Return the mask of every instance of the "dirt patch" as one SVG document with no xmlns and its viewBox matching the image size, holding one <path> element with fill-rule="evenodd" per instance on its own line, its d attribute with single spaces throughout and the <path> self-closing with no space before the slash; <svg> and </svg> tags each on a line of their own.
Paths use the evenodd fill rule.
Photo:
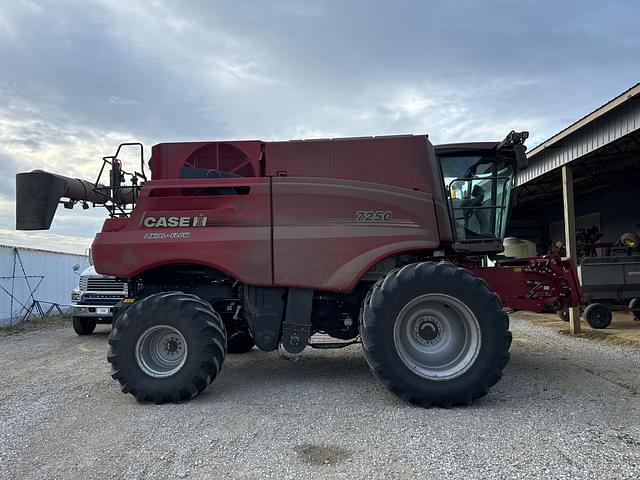
<svg viewBox="0 0 640 480">
<path fill-rule="evenodd" d="M 582 318 L 581 322 L 581 332 L 577 337 L 601 341 L 611 344 L 636 347 L 640 348 L 640 322 L 633 319 L 631 315 L 625 312 L 614 312 L 611 325 L 605 329 L 593 329 Z M 560 320 L 558 316 L 554 314 L 541 314 L 519 311 L 514 314 L 519 318 L 530 320 L 549 327 L 564 335 L 570 335 L 567 322 Z"/>
<path fill-rule="evenodd" d="M 68 317 L 60 316 L 51 316 L 46 318 L 32 318 L 15 325 L 0 326 L 0 336 L 5 336 L 50 328 L 55 328 L 64 327 L 70 325 L 70 321 Z"/>
<path fill-rule="evenodd" d="M 320 466 L 325 465 L 332 466 L 344 461 L 352 456 L 351 452 L 342 448 L 334 446 L 324 446 L 309 444 L 306 444 L 295 447 L 294 450 L 301 461 L 307 464 Z"/>
</svg>

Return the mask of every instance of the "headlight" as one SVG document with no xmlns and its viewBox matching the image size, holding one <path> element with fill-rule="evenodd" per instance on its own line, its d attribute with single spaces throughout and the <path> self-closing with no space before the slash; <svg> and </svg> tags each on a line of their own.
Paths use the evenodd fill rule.
<svg viewBox="0 0 640 480">
<path fill-rule="evenodd" d="M 81 293 L 78 291 L 73 291 L 71 295 L 71 298 L 72 302 L 76 302 L 81 300 Z"/>
</svg>

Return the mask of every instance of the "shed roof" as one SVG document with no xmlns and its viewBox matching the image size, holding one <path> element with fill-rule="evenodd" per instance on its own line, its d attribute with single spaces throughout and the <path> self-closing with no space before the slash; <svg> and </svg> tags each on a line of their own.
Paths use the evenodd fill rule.
<svg viewBox="0 0 640 480">
<path fill-rule="evenodd" d="M 518 173 L 516 180 L 516 185 L 522 185 L 561 166 L 571 162 L 627 135 L 640 129 L 640 82 L 554 135 L 528 152 L 530 163 L 529 168 Z"/>
</svg>

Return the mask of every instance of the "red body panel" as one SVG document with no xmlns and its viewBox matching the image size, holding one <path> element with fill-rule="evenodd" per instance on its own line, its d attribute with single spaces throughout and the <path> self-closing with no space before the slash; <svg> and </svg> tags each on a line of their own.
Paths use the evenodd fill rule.
<svg viewBox="0 0 640 480">
<path fill-rule="evenodd" d="M 353 288 L 361 276 L 377 262 L 395 253 L 420 250 L 433 250 L 439 246 L 434 207 L 431 194 L 384 185 L 346 180 L 315 178 L 275 177 L 273 181 L 274 248 L 274 276 L 276 285 L 339 291 L 348 291 Z M 393 217 L 387 222 L 366 222 L 357 220 L 358 211 L 393 212 Z"/>
<path fill-rule="evenodd" d="M 239 281 L 259 285 L 268 285 L 272 284 L 271 247 L 270 178 L 239 178 L 232 179 L 172 180 L 148 182 L 142 190 L 138 203 L 131 217 L 118 231 L 111 232 L 110 224 L 121 220 L 107 220 L 102 232 L 96 235 L 92 248 L 94 263 L 98 272 L 124 278 L 131 278 L 151 268 L 170 263 L 193 263 L 211 266 L 231 275 Z M 207 227 L 146 228 L 143 224 L 143 218 L 165 216 L 194 216 L 203 215 L 207 217 Z M 184 196 L 207 187 L 220 186 L 251 187 L 248 195 L 212 196 Z M 167 191 L 172 193 L 183 192 L 182 196 L 149 196 Z"/>
<path fill-rule="evenodd" d="M 265 144 L 266 174 L 276 176 L 317 177 L 347 179 L 431 192 L 434 186 L 434 178 L 431 167 L 436 161 L 434 149 L 425 136 L 404 135 L 398 136 L 301 141 L 275 142 Z"/>
<path fill-rule="evenodd" d="M 426 136 L 396 136 L 308 141 L 274 142 L 203 142 L 154 145 L 151 164 L 153 180 L 145 184 L 130 219 L 108 219 L 92 245 L 96 269 L 101 273 L 129 279 L 151 268 L 170 263 L 195 263 L 213 267 L 246 284 L 300 287 L 337 291 L 350 291 L 369 268 L 389 255 L 403 252 L 433 250 L 452 237 L 435 151 Z M 179 179 L 183 167 L 221 170 L 241 175 L 237 178 Z M 145 218 L 195 218 L 206 218 L 206 226 L 146 225 Z M 238 194 L 213 194 L 212 189 L 235 187 Z M 385 218 L 359 219 L 358 212 L 375 212 Z"/>
</svg>

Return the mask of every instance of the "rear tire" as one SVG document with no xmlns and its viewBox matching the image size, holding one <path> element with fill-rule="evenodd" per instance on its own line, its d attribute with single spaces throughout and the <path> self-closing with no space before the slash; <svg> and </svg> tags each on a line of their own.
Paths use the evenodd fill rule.
<svg viewBox="0 0 640 480">
<path fill-rule="evenodd" d="M 140 402 L 148 401 L 158 403 L 185 401 L 194 397 L 208 386 L 220 372 L 226 353 L 227 337 L 221 317 L 209 304 L 196 296 L 179 292 L 169 292 L 152 295 L 136 302 L 121 315 L 112 330 L 109 340 L 108 362 L 112 364 L 112 377 L 120 383 L 122 392 L 131 394 Z"/>
<path fill-rule="evenodd" d="M 416 263 L 392 271 L 374 285 L 363 306 L 360 322 L 360 331 L 365 357 L 373 374 L 392 392 L 399 397 L 424 407 L 435 405 L 446 407 L 461 404 L 469 404 L 488 393 L 490 387 L 499 380 L 508 361 L 512 334 L 508 331 L 509 320 L 497 295 L 490 290 L 485 282 L 468 271 L 448 263 Z"/>
<path fill-rule="evenodd" d="M 73 317 L 72 322 L 73 328 L 76 334 L 81 336 L 88 335 L 92 334 L 96 327 L 96 320 L 90 317 Z"/>
<path fill-rule="evenodd" d="M 595 329 L 604 329 L 608 327 L 612 320 L 612 312 L 606 305 L 599 303 L 591 303 L 585 308 L 584 315 L 585 319 L 590 326 Z"/>
<path fill-rule="evenodd" d="M 228 336 L 227 343 L 227 352 L 231 354 L 241 354 L 249 352 L 255 346 L 255 342 L 251 336 L 245 332 L 237 331 L 232 333 Z"/>
</svg>

